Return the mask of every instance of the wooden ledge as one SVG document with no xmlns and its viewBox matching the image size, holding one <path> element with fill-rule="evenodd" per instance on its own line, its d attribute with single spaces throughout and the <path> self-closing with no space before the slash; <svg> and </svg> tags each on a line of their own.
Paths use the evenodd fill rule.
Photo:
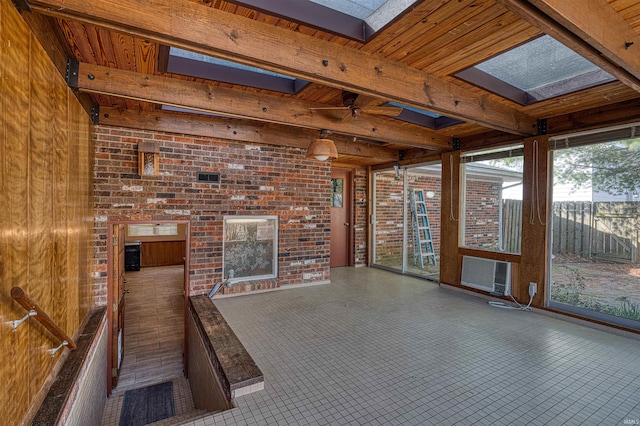
<svg viewBox="0 0 640 426">
<path fill-rule="evenodd" d="M 228 398 L 232 398 L 238 390 L 250 388 L 257 390 L 264 381 L 264 376 L 215 305 L 206 295 L 190 296 L 190 308 L 194 319 L 203 339 L 213 366 L 217 370 Z M 238 396 L 248 392 L 238 392 Z"/>
<path fill-rule="evenodd" d="M 71 352 L 57 376 L 34 419 L 31 425 L 51 425 L 58 424 L 68 401 L 72 396 L 77 387 L 77 382 L 81 371 L 87 359 L 90 350 L 96 336 L 105 317 L 106 307 L 98 307 L 92 313 L 77 340 L 77 349 Z"/>
</svg>

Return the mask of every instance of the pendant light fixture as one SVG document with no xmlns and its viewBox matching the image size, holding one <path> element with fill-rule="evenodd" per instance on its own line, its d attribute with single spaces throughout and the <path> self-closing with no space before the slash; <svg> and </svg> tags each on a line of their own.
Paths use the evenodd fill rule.
<svg viewBox="0 0 640 426">
<path fill-rule="evenodd" d="M 328 130 L 321 130 L 319 138 L 312 141 L 307 150 L 307 159 L 314 159 L 318 161 L 325 161 L 329 159 L 333 160 L 338 158 L 338 155 L 336 147 L 333 141 L 326 137 L 332 132 Z"/>
</svg>

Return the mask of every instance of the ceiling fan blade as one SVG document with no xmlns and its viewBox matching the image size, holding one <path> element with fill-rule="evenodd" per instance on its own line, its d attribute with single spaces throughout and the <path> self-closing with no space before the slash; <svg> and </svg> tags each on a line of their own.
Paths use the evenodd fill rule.
<svg viewBox="0 0 640 426">
<path fill-rule="evenodd" d="M 373 114 L 390 116 L 394 117 L 399 115 L 404 109 L 399 107 L 375 106 L 371 106 L 367 107 L 361 109 L 362 112 L 368 114 Z"/>
</svg>

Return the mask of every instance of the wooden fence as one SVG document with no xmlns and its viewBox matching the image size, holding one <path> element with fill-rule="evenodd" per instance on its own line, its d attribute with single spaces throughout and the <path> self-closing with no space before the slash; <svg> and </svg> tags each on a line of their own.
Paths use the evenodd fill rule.
<svg viewBox="0 0 640 426">
<path fill-rule="evenodd" d="M 553 204 L 552 227 L 552 253 L 556 255 L 570 255 L 606 261 L 620 261 L 640 263 L 640 256 L 638 249 L 640 245 L 639 236 L 640 203 L 630 202 L 577 202 L 557 202 Z M 515 252 L 520 251 L 521 235 L 522 201 L 518 200 L 505 200 L 502 205 L 503 213 L 502 245 L 505 250 Z"/>
</svg>

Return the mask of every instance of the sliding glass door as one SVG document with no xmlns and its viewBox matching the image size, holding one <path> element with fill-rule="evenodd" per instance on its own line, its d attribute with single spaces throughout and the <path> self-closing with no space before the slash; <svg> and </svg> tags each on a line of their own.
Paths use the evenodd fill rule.
<svg viewBox="0 0 640 426">
<path fill-rule="evenodd" d="M 403 271 L 403 264 L 404 254 L 403 250 L 404 240 L 404 194 L 404 172 L 391 170 L 375 172 L 373 176 L 374 190 L 373 253 L 373 264 L 398 271 Z"/>
<path fill-rule="evenodd" d="M 405 230 L 406 238 L 406 253 L 407 257 L 406 272 L 413 275 L 417 275 L 435 281 L 439 281 L 440 231 L 441 169 L 440 164 L 418 167 L 406 169 L 407 179 L 405 197 L 407 209 Z"/>
<path fill-rule="evenodd" d="M 553 161 L 553 195 L 549 306 L 558 309 L 634 328 L 640 328 L 640 168 L 640 152 L 637 148 L 640 141 L 633 138 L 588 144 L 564 143 L 562 148 L 554 150 Z"/>
<path fill-rule="evenodd" d="M 374 196 L 373 246 L 374 250 L 373 265 L 408 274 L 422 277 L 435 281 L 439 280 L 441 178 L 441 165 L 439 163 L 408 168 L 387 170 L 375 172 L 373 176 Z"/>
</svg>

